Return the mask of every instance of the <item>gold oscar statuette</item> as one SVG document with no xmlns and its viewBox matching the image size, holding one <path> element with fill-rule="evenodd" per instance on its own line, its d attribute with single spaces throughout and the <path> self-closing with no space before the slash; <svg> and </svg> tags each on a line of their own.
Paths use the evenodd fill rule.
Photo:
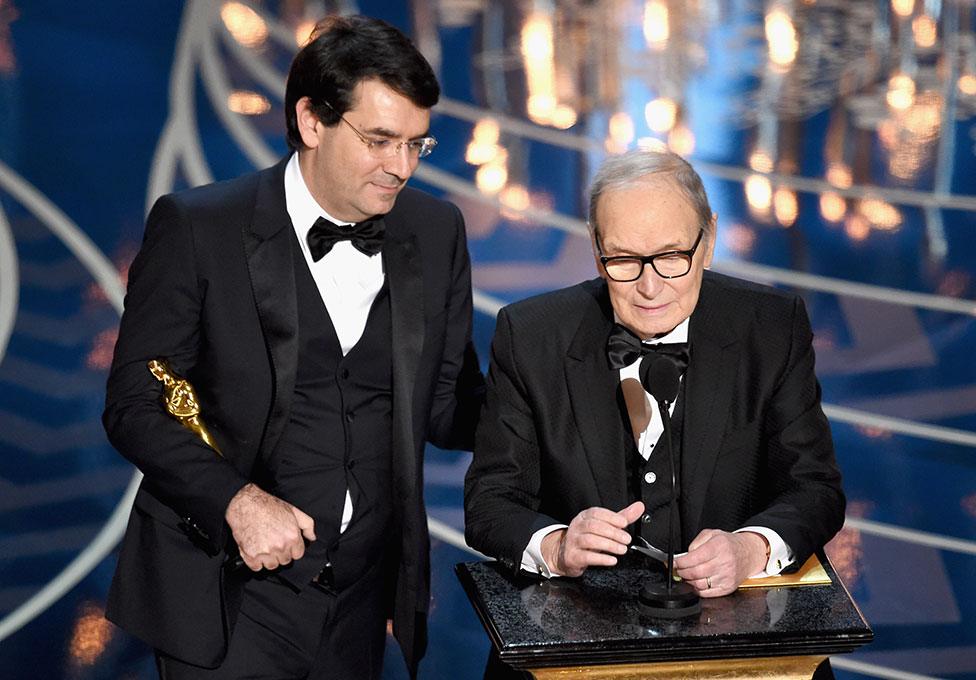
<svg viewBox="0 0 976 680">
<path fill-rule="evenodd" d="M 200 406 L 194 387 L 190 382 L 174 373 L 165 361 L 158 359 L 148 361 L 148 367 L 151 373 L 163 384 L 163 394 L 166 411 L 175 418 L 186 428 L 195 433 L 209 446 L 216 451 L 218 455 L 222 455 L 217 445 L 200 416 Z"/>
</svg>

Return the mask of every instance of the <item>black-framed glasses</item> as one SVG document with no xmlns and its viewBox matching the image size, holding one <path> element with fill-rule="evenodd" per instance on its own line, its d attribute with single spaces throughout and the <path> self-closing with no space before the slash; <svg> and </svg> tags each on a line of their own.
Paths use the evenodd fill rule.
<svg viewBox="0 0 976 680">
<path fill-rule="evenodd" d="M 645 265 L 649 264 L 658 276 L 667 279 L 679 278 L 686 275 L 690 272 L 694 255 L 704 235 L 704 230 L 700 229 L 699 234 L 693 246 L 687 250 L 673 250 L 647 256 L 604 256 L 598 234 L 595 239 L 600 255 L 599 259 L 609 278 L 618 282 L 630 282 L 639 279 L 643 272 Z"/>
<path fill-rule="evenodd" d="M 437 144 L 437 140 L 431 136 L 410 140 L 397 142 L 390 139 L 368 137 L 361 132 L 351 123 L 340 114 L 326 100 L 325 105 L 338 115 L 342 122 L 349 126 L 361 141 L 365 144 L 370 155 L 378 159 L 386 159 L 397 155 L 402 147 L 406 147 L 410 158 L 417 159 L 428 156 Z"/>
</svg>

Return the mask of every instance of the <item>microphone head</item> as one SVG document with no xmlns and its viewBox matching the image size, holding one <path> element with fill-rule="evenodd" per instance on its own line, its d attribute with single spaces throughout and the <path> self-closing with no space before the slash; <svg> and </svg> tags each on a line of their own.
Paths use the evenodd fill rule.
<svg viewBox="0 0 976 680">
<path fill-rule="evenodd" d="M 667 356 L 648 354 L 642 358 L 639 370 L 640 380 L 643 387 L 649 393 L 659 402 L 674 403 L 678 393 L 681 373 L 675 362 Z"/>
</svg>

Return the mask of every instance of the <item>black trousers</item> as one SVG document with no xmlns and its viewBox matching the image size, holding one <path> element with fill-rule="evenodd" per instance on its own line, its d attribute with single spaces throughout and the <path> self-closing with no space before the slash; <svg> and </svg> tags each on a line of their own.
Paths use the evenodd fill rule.
<svg viewBox="0 0 976 680">
<path fill-rule="evenodd" d="M 387 620 L 382 565 L 378 562 L 361 578 L 335 595 L 329 595 L 309 585 L 298 592 L 273 577 L 252 579 L 245 588 L 240 612 L 232 634 L 226 658 L 218 669 L 207 669 L 187 664 L 157 651 L 156 658 L 161 680 L 379 680 L 382 672 Z"/>
</svg>

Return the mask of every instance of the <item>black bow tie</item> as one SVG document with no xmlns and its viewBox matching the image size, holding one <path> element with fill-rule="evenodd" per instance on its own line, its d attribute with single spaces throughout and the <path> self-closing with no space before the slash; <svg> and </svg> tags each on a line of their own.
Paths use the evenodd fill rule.
<svg viewBox="0 0 976 680">
<path fill-rule="evenodd" d="M 328 253 L 337 242 L 344 240 L 350 240 L 355 248 L 366 255 L 375 255 L 381 250 L 384 234 L 384 223 L 381 217 L 374 218 L 349 226 L 339 226 L 320 216 L 307 234 L 307 240 L 313 261 L 318 261 Z"/>
<path fill-rule="evenodd" d="M 668 356 L 675 362 L 682 374 L 688 366 L 689 356 L 688 343 L 662 343 L 652 344 L 643 342 L 629 330 L 616 323 L 608 339 L 607 346 L 607 353 L 610 366 L 616 370 L 629 366 L 643 356 L 652 353 Z"/>
</svg>

